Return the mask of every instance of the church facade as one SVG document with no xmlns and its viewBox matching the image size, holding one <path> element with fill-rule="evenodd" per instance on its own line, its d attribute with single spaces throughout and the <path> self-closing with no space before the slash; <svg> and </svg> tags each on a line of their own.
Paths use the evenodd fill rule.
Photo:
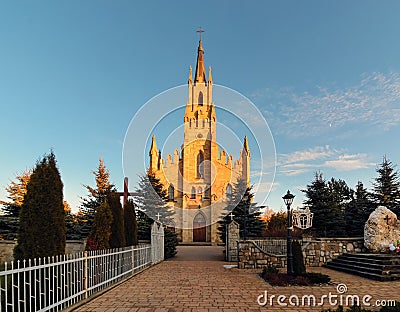
<svg viewBox="0 0 400 312">
<path fill-rule="evenodd" d="M 174 151 L 173 155 L 168 154 L 165 159 L 161 157 L 161 153 L 158 149 L 155 135 L 152 136 L 152 143 L 149 153 L 150 159 L 148 171 L 152 173 L 161 181 L 168 193 L 169 205 L 175 211 L 173 224 L 166 225 L 174 228 L 183 243 L 200 242 L 206 242 L 216 244 L 220 241 L 216 221 L 226 213 L 225 208 L 232 192 L 232 188 L 240 178 L 250 184 L 250 150 L 245 136 L 239 159 L 235 160 L 224 150 L 220 149 L 216 139 L 217 116 L 213 98 L 213 83 L 211 67 L 209 69 L 207 78 L 204 61 L 204 51 L 200 37 L 197 56 L 197 62 L 194 77 L 191 66 L 188 82 L 188 96 L 183 120 L 184 124 L 184 141 L 181 148 Z"/>
</svg>

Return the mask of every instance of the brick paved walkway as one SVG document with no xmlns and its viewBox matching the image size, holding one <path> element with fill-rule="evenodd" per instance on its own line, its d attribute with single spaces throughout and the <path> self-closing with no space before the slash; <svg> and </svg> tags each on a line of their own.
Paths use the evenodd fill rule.
<svg viewBox="0 0 400 312">
<path fill-rule="evenodd" d="M 227 269 L 222 266 L 227 263 L 221 262 L 222 247 L 203 247 L 181 246 L 176 259 L 163 262 L 142 272 L 83 306 L 79 307 L 74 311 L 189 311 L 321 311 L 320 307 L 311 308 L 303 306 L 297 307 L 280 307 L 275 299 L 273 306 L 260 307 L 257 303 L 257 297 L 267 291 L 269 295 L 284 295 L 289 296 L 295 294 L 301 298 L 305 294 L 312 294 L 319 298 L 323 295 L 338 294 L 335 285 L 306 287 L 302 286 L 280 287 L 271 287 L 263 281 L 253 272 L 248 270 Z M 308 270 L 329 274 L 333 282 L 346 284 L 348 288 L 347 294 L 362 296 L 368 294 L 372 296 L 371 303 L 378 299 L 395 299 L 400 300 L 400 281 L 392 282 L 377 282 L 322 268 L 314 268 Z"/>
</svg>

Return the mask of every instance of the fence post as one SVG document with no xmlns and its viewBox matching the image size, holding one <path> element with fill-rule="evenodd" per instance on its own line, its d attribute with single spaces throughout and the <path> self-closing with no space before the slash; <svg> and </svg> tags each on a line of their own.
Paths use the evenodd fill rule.
<svg viewBox="0 0 400 312">
<path fill-rule="evenodd" d="M 132 276 L 134 272 L 135 274 L 135 246 L 132 245 L 131 249 L 132 247 Z"/>
<path fill-rule="evenodd" d="M 88 297 L 88 259 L 87 255 L 88 253 L 86 250 L 84 253 L 84 275 L 83 279 L 84 289 L 84 298 L 87 299 Z"/>
</svg>

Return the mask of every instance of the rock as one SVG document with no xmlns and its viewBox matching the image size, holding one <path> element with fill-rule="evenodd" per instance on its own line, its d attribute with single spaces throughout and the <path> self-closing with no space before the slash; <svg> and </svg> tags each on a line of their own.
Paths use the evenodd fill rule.
<svg viewBox="0 0 400 312">
<path fill-rule="evenodd" d="M 353 244 L 349 243 L 348 242 L 346 248 L 348 252 L 352 252 L 354 249 L 354 248 Z"/>
<path fill-rule="evenodd" d="M 390 210 L 383 206 L 380 206 L 372 212 L 369 217 L 365 225 L 364 230 L 364 245 L 370 252 L 381 253 L 386 253 L 390 250 L 388 248 L 390 243 L 396 243 L 396 241 L 400 239 L 400 220 L 398 220 L 396 215 Z"/>
</svg>

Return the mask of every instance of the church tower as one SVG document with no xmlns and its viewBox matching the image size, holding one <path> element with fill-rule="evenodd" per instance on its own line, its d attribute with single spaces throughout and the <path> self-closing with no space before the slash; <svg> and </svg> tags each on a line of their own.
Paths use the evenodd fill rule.
<svg viewBox="0 0 400 312">
<path fill-rule="evenodd" d="M 183 242 L 209 242 L 215 244 L 219 242 L 216 220 L 221 216 L 232 192 L 232 188 L 239 179 L 243 179 L 250 185 L 250 153 L 247 138 L 244 138 L 243 147 L 238 160 L 234 161 L 232 156 L 227 154 L 225 150 L 220 150 L 216 137 L 216 127 L 217 121 L 216 110 L 213 100 L 213 82 L 211 66 L 208 70 L 208 76 L 206 73 L 201 35 L 197 51 L 197 60 L 194 76 L 191 66 L 189 70 L 188 87 L 188 94 L 184 117 L 184 141 L 180 151 L 175 150 L 174 156 L 168 155 L 165 163 L 157 148 L 155 136 L 153 134 L 151 147 L 149 153 L 150 159 L 149 170 L 158 177 L 168 191 L 171 209 L 175 209 L 174 224 L 169 226 L 174 227 Z"/>
</svg>

